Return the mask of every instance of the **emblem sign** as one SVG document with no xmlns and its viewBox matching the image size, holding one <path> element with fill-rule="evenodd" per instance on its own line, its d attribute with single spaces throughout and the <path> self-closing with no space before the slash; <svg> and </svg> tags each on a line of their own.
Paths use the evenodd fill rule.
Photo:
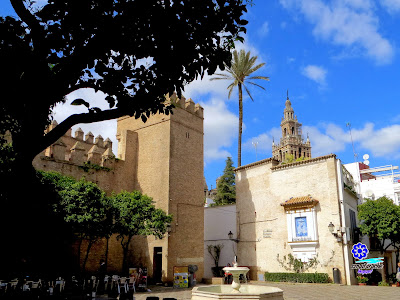
<svg viewBox="0 0 400 300">
<path fill-rule="evenodd" d="M 368 255 L 369 251 L 366 245 L 359 242 L 352 247 L 352 254 L 356 261 L 351 267 L 351 269 L 357 269 L 357 273 L 360 274 L 370 274 L 375 269 L 382 269 L 383 267 L 383 257 L 366 259 L 367 255 Z"/>
</svg>

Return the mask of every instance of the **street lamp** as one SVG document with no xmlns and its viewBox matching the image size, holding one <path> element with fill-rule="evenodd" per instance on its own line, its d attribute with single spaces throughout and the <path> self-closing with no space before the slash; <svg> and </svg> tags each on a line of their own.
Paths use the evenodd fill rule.
<svg viewBox="0 0 400 300">
<path fill-rule="evenodd" d="M 341 231 L 335 232 L 334 231 L 335 226 L 334 225 L 331 221 L 328 226 L 328 228 L 332 235 L 336 237 L 337 241 L 340 242 L 342 241 L 342 235 L 341 237 L 342 232 Z"/>
<path fill-rule="evenodd" d="M 233 239 L 233 234 L 230 230 L 228 234 L 229 239 L 235 241 L 237 243 L 240 241 L 237 239 Z"/>
<path fill-rule="evenodd" d="M 334 225 L 331 221 L 330 224 L 329 223 L 328 228 L 331 234 L 332 233 L 333 235 Z"/>
</svg>

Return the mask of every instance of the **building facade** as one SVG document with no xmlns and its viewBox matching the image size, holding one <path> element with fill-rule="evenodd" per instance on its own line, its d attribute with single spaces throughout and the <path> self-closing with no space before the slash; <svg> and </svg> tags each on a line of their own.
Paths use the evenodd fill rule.
<svg viewBox="0 0 400 300">
<path fill-rule="evenodd" d="M 131 117 L 121 117 L 117 123 L 118 154 L 114 156 L 110 139 L 105 140 L 100 136 L 95 138 L 90 132 L 84 137 L 82 130 L 78 129 L 73 138 L 71 130 L 57 142 L 34 159 L 34 167 L 39 170 L 56 171 L 78 179 L 82 177 L 97 184 L 107 193 L 138 190 L 153 198 L 156 207 L 162 209 L 167 213 L 173 215 L 171 230 L 162 240 L 152 236 L 146 237 L 135 237 L 130 245 L 129 260 L 131 267 L 146 267 L 150 276 L 156 281 L 173 281 L 173 266 L 197 265 L 199 269 L 196 274 L 200 281 L 203 275 L 204 249 L 203 239 L 204 228 L 203 121 L 203 108 L 189 99 L 179 98 L 174 94 L 166 100 L 172 101 L 176 107 L 171 115 L 158 114 L 150 117 L 146 123 Z M 122 248 L 116 238 L 110 240 L 108 259 L 108 272 L 118 272 L 122 268 Z M 104 258 L 106 241 L 99 241 L 91 251 L 87 267 L 91 271 L 97 270 L 99 258 Z"/>
<path fill-rule="evenodd" d="M 398 171 L 398 166 L 391 165 L 375 167 L 372 168 L 368 165 L 362 162 L 353 162 L 355 163 L 346 164 L 345 166 L 349 171 L 354 179 L 356 193 L 360 194 L 360 205 L 366 198 L 374 200 L 384 196 L 391 199 L 396 205 L 399 205 L 400 193 L 400 185 L 399 181 L 400 175 Z M 397 273 L 397 269 L 396 250 L 393 246 L 389 246 L 390 242 L 389 240 L 384 241 L 386 250 L 382 255 L 377 247 L 376 243 L 367 236 L 362 236 L 362 242 L 367 245 L 370 250 L 371 256 L 379 257 L 384 256 L 386 261 L 386 266 L 385 270 L 388 275 Z"/>
<path fill-rule="evenodd" d="M 239 265 L 250 266 L 250 278 L 255 279 L 266 272 L 294 272 L 293 265 L 290 261 L 296 259 L 302 262 L 303 272 L 316 272 L 327 273 L 333 281 L 333 269 L 338 269 L 341 284 L 356 284 L 356 273 L 349 268 L 353 261 L 351 247 L 358 241 L 356 236 L 358 195 L 354 191 L 354 182 L 351 175 L 334 154 L 313 158 L 311 156 L 311 144 L 309 138 L 304 143 L 300 126 L 288 96 L 285 103 L 284 116 L 281 123 L 282 137 L 278 145 L 273 144 L 272 149 L 273 157 L 240 167 L 236 169 L 236 190 L 238 257 Z"/>
<path fill-rule="evenodd" d="M 250 266 L 251 278 L 256 279 L 258 275 L 267 272 L 293 272 L 288 259 L 290 255 L 302 261 L 306 267 L 311 261 L 313 266 L 304 271 L 326 273 L 333 279 L 332 268 L 337 268 L 340 272 L 341 283 L 352 284 L 356 283 L 354 271 L 349 269 L 352 261 L 351 247 L 355 241 L 353 233 L 356 226 L 357 195 L 345 187 L 345 169 L 334 154 L 303 161 L 286 164 L 281 164 L 273 158 L 267 159 L 237 168 L 236 176 L 238 222 L 237 226 L 238 238 L 238 260 L 240 265 Z M 335 226 L 332 234 L 329 229 L 330 223 Z"/>
</svg>

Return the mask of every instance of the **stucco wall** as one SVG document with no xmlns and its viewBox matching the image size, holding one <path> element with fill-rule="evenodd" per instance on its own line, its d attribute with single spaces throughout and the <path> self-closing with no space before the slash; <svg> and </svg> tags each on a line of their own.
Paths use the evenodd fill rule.
<svg viewBox="0 0 400 300">
<path fill-rule="evenodd" d="M 309 269 L 309 272 L 324 272 L 332 276 L 332 267 L 339 268 L 344 282 L 344 260 L 341 245 L 328 230 L 328 223 L 340 224 L 339 203 L 336 164 L 335 155 L 317 158 L 304 162 L 273 167 L 278 163 L 274 160 L 268 159 L 260 163 L 242 167 L 237 170 L 236 186 L 237 190 L 237 208 L 239 216 L 238 231 L 239 229 L 238 259 L 242 265 L 252 266 L 251 275 L 254 279 L 257 273 L 272 272 L 287 272 L 288 265 L 284 262 L 284 257 L 293 252 L 288 239 L 287 219 L 284 208 L 280 204 L 293 197 L 311 196 L 319 201 L 315 208 L 318 239 L 316 249 L 318 263 L 316 268 Z"/>
<path fill-rule="evenodd" d="M 219 266 L 226 266 L 228 263 L 232 265 L 235 255 L 237 255 L 237 244 L 234 240 L 237 238 L 236 227 L 236 204 L 231 205 L 217 206 L 204 208 L 204 277 L 209 278 L 213 277 L 211 269 L 215 264 L 212 256 L 208 253 L 207 246 L 210 245 L 223 245 L 221 252 L 219 263 Z M 229 239 L 228 234 L 231 230 L 232 234 L 232 240 Z"/>
</svg>

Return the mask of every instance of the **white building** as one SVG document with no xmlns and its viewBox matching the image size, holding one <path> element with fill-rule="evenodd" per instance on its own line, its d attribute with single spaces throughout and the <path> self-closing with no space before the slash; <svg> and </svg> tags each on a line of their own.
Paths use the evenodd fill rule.
<svg viewBox="0 0 400 300">
<path fill-rule="evenodd" d="M 354 185 L 358 194 L 361 195 L 360 199 L 368 198 L 374 200 L 379 198 L 385 196 L 393 200 L 396 205 L 400 205 L 400 182 L 399 184 L 400 175 L 398 171 L 398 166 L 391 165 L 371 168 L 366 163 L 356 162 L 345 165 L 346 169 L 351 173 L 354 181 Z M 387 274 L 397 273 L 396 260 L 396 250 L 391 246 L 385 250 L 384 256 L 387 263 Z M 371 257 L 378 257 L 383 255 L 376 249 L 375 243 L 370 241 L 369 237 L 365 236 L 362 238 L 362 242 L 367 245 L 371 253 Z M 385 241 L 385 245 L 388 245 L 389 241 Z"/>
<path fill-rule="evenodd" d="M 393 200 L 395 204 L 399 205 L 400 195 L 400 182 L 399 184 L 400 175 L 398 171 L 398 166 L 391 165 L 371 168 L 366 164 L 359 162 L 345 164 L 346 169 L 352 174 L 356 188 L 356 192 L 362 196 L 362 198 L 377 199 L 380 197 L 385 196 Z"/>
<path fill-rule="evenodd" d="M 287 164 L 280 164 L 274 157 L 236 168 L 236 187 L 238 219 L 238 260 L 240 264 L 250 267 L 250 279 L 255 279 L 266 272 L 294 272 L 287 259 L 290 255 L 306 263 L 316 262 L 305 272 L 312 272 L 326 273 L 333 279 L 333 269 L 339 270 L 339 282 L 348 285 L 356 283 L 355 272 L 349 268 L 353 261 L 351 250 L 355 242 L 354 231 L 357 226 L 356 212 L 358 199 L 356 194 L 353 190 L 351 176 L 334 154 Z"/>
<path fill-rule="evenodd" d="M 237 252 L 237 245 L 236 222 L 237 216 L 235 203 L 230 205 L 205 207 L 204 210 L 204 278 L 212 278 L 213 276 L 211 268 L 215 266 L 212 256 L 209 254 L 207 249 L 208 245 L 223 245 L 219 262 L 219 266 L 226 266 L 228 263 L 232 265 L 232 263 Z M 231 236 L 227 235 L 232 232 Z"/>
</svg>

